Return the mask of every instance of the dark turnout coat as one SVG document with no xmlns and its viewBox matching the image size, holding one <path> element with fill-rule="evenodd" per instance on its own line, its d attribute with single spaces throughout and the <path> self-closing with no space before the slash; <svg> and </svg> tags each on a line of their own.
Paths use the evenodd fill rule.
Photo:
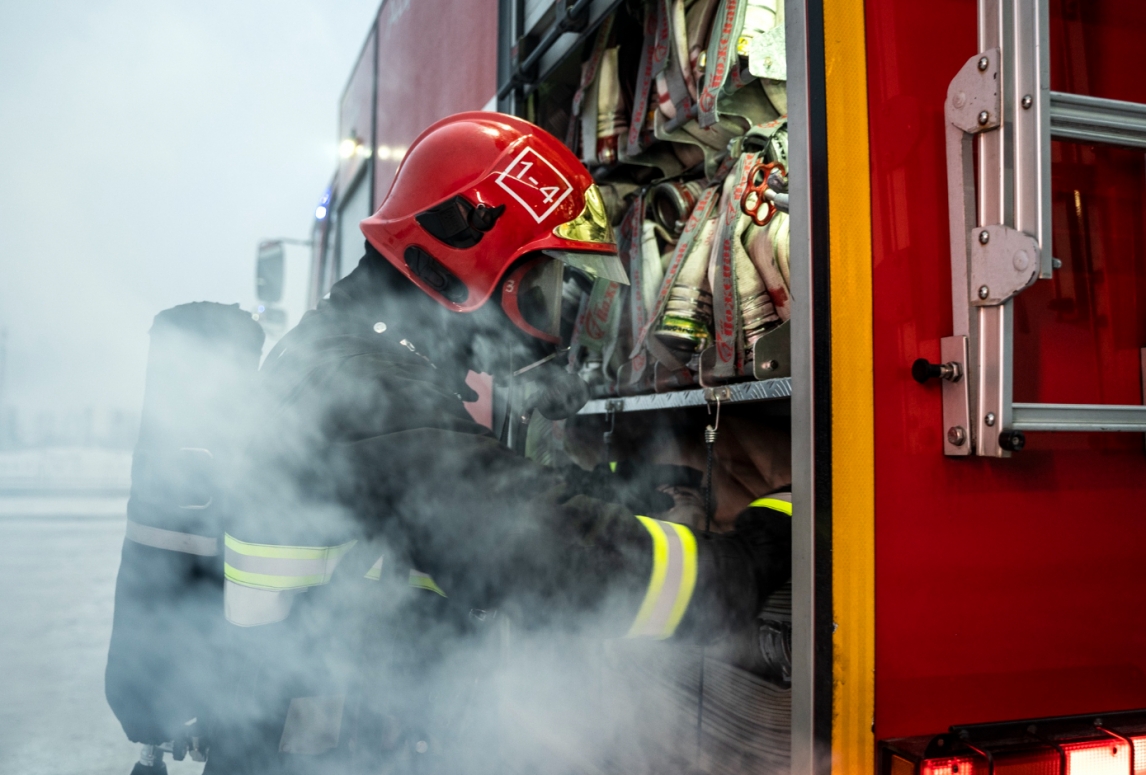
<svg viewBox="0 0 1146 775">
<path fill-rule="evenodd" d="M 460 372 L 437 366 L 420 352 L 417 331 L 376 302 L 388 268 L 377 254 L 371 254 L 279 343 L 261 367 L 262 391 L 250 417 L 250 448 L 232 473 L 226 530 L 228 574 L 238 568 L 265 575 L 274 562 L 261 555 L 288 546 L 300 558 L 313 549 L 329 548 L 325 579 L 279 595 L 276 603 L 289 611 L 279 622 L 232 628 L 227 649 L 231 692 L 218 723 L 207 772 L 290 771 L 342 762 L 373 766 L 389 756 L 416 756 L 441 729 L 435 714 L 457 687 L 474 677 L 464 669 L 490 619 L 511 610 L 524 625 L 623 636 L 642 602 L 653 565 L 651 535 L 629 509 L 572 492 L 563 477 L 512 452 L 470 416 L 462 402 Z M 340 717 L 309 730 L 301 721 L 323 715 Z"/>
</svg>

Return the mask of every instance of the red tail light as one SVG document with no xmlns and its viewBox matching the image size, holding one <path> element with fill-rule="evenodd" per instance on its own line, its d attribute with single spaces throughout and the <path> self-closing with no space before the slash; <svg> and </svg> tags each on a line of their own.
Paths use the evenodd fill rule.
<svg viewBox="0 0 1146 775">
<path fill-rule="evenodd" d="M 974 759 L 967 757 L 950 757 L 948 758 L 926 760 L 922 762 L 921 775 L 975 775 Z"/>
<path fill-rule="evenodd" d="M 1069 743 L 1062 746 L 1066 755 L 1066 775 L 1132 775 L 1131 764 L 1130 745 L 1126 742 L 1108 738 L 1104 740 L 1080 743 Z"/>
<path fill-rule="evenodd" d="M 950 733 L 936 736 L 882 741 L 880 745 L 880 775 L 1146 775 L 1146 710 L 1117 712 L 1100 716 L 1064 717 L 950 728 Z"/>
</svg>

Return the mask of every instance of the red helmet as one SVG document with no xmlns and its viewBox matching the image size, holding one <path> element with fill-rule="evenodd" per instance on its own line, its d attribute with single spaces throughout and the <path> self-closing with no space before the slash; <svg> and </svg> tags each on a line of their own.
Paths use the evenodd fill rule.
<svg viewBox="0 0 1146 775">
<path fill-rule="evenodd" d="M 618 260 L 612 229 L 599 190 L 578 158 L 556 138 L 534 125 L 513 116 L 488 112 L 466 112 L 443 119 L 428 127 L 411 145 L 379 210 L 361 223 L 362 232 L 374 248 L 423 291 L 450 310 L 470 313 L 483 305 L 503 281 L 502 306 L 516 325 L 538 338 L 557 342 L 555 322 L 559 309 L 563 263 L 591 275 L 627 282 Z M 538 254 L 509 273 L 511 266 L 527 254 Z"/>
</svg>

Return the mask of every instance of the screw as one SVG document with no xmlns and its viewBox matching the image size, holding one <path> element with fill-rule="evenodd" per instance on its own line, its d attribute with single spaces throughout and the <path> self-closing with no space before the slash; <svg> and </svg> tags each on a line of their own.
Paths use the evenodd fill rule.
<svg viewBox="0 0 1146 775">
<path fill-rule="evenodd" d="M 373 329 L 375 332 L 380 334 L 385 332 L 387 329 L 387 323 L 379 321 L 374 324 Z"/>
<path fill-rule="evenodd" d="M 947 439 L 950 444 L 954 446 L 962 446 L 966 440 L 966 432 L 964 428 L 960 426 L 955 426 L 948 429 L 947 435 Z"/>
<path fill-rule="evenodd" d="M 982 56 L 978 61 L 977 66 L 980 71 L 984 71 L 988 68 L 989 64 L 989 60 L 987 56 Z"/>
<path fill-rule="evenodd" d="M 1033 100 L 1031 95 L 1028 94 L 1023 96 L 1021 100 L 1021 104 L 1024 109 L 1030 109 L 1033 103 Z"/>
<path fill-rule="evenodd" d="M 1057 258 L 1052 258 L 1052 268 L 1057 270 L 1062 268 L 1062 263 L 1061 259 Z"/>
<path fill-rule="evenodd" d="M 996 417 L 994 413 L 988 413 L 985 417 L 985 424 L 990 427 L 992 427 L 995 425 Z"/>
<path fill-rule="evenodd" d="M 984 285 L 978 289 L 978 295 L 980 299 L 985 300 L 989 297 L 990 293 L 988 286 Z"/>
<path fill-rule="evenodd" d="M 979 243 L 983 245 L 989 244 L 990 237 L 990 233 L 986 230 L 982 230 L 978 236 Z"/>
<path fill-rule="evenodd" d="M 426 753 L 428 749 L 428 744 L 425 740 L 421 740 L 416 742 L 415 748 L 416 752 L 420 754 Z"/>
<path fill-rule="evenodd" d="M 985 125 L 988 123 L 990 116 L 987 111 L 983 111 L 978 114 L 978 123 L 981 125 Z"/>
</svg>

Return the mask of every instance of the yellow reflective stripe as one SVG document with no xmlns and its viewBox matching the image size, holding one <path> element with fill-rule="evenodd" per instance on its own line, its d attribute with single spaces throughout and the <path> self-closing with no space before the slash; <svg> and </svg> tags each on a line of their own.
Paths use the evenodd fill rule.
<svg viewBox="0 0 1146 775">
<path fill-rule="evenodd" d="M 667 565 L 667 539 L 657 521 L 637 514 L 636 518 L 643 524 L 650 534 L 653 542 L 653 567 L 649 584 L 644 598 L 632 625 L 626 637 L 638 637 L 643 635 L 663 588 Z"/>
<path fill-rule="evenodd" d="M 381 579 L 381 573 L 384 561 L 384 554 L 378 558 L 378 559 L 364 575 L 366 579 L 377 581 Z"/>
<path fill-rule="evenodd" d="M 683 617 L 694 591 L 697 577 L 697 545 L 692 532 L 682 525 L 655 520 L 639 515 L 635 516 L 648 531 L 653 543 L 653 566 L 647 591 L 632 625 L 626 637 L 648 637 L 663 639 L 671 636 Z"/>
<path fill-rule="evenodd" d="M 670 616 L 663 637 L 667 638 L 673 633 L 683 617 L 695 588 L 697 576 L 697 549 L 696 540 L 692 532 L 684 526 L 674 523 L 668 523 L 676 531 L 679 537 L 683 551 L 683 563 L 682 576 Z"/>
<path fill-rule="evenodd" d="M 768 497 L 763 497 L 751 502 L 750 507 L 755 507 L 768 508 L 782 512 L 789 516 L 792 516 L 792 503 L 789 501 Z"/>
<path fill-rule="evenodd" d="M 225 533 L 225 546 L 243 555 L 255 557 L 263 557 L 281 559 L 298 559 L 302 560 L 317 559 L 326 559 L 333 550 L 342 554 L 355 544 L 353 540 L 338 546 L 330 547 L 311 547 L 261 544 L 244 542 Z"/>
<path fill-rule="evenodd" d="M 225 547 L 224 574 L 226 579 L 241 585 L 268 590 L 284 590 L 299 589 L 328 583 L 335 569 L 347 552 L 357 543 L 353 540 L 334 547 L 306 547 L 247 543 L 225 533 L 224 539 Z"/>
<path fill-rule="evenodd" d="M 429 574 L 414 570 L 410 570 L 408 577 L 408 586 L 434 592 L 443 597 L 448 597 L 444 591 L 439 587 Z"/>
<path fill-rule="evenodd" d="M 289 590 L 321 585 L 327 582 L 328 578 L 324 575 L 296 576 L 285 576 L 255 573 L 239 570 L 226 563 L 224 567 L 226 579 L 243 585 L 262 589 L 275 590 Z"/>
</svg>

